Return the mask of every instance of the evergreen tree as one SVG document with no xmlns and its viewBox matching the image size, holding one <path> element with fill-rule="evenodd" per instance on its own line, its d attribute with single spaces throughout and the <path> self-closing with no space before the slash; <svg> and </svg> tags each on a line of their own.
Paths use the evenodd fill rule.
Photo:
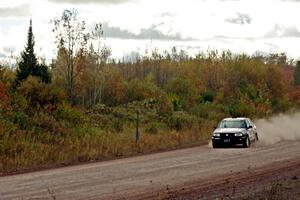
<svg viewBox="0 0 300 200">
<path fill-rule="evenodd" d="M 35 45 L 33 32 L 32 31 L 32 20 L 30 20 L 30 25 L 28 30 L 27 43 L 27 44 L 24 51 L 21 54 L 21 60 L 18 65 L 17 74 L 17 83 L 19 83 L 23 80 L 27 78 L 30 75 L 34 75 L 37 70 L 37 60 L 36 56 L 34 52 L 34 45 Z"/>
<path fill-rule="evenodd" d="M 51 76 L 49 72 L 48 67 L 45 63 L 40 63 L 42 64 L 38 64 L 35 72 L 33 75 L 38 77 L 40 78 L 42 82 L 46 83 L 50 83 L 51 81 Z"/>
<path fill-rule="evenodd" d="M 30 75 L 39 77 L 43 82 L 48 83 L 52 80 L 51 79 L 49 71 L 47 65 L 38 63 L 36 56 L 34 52 L 34 46 L 35 44 L 34 37 L 32 29 L 32 20 L 30 20 L 30 25 L 28 30 L 27 43 L 25 49 L 21 54 L 21 60 L 18 64 L 16 82 L 19 83 L 24 80 Z"/>
<path fill-rule="evenodd" d="M 297 61 L 297 63 L 294 74 L 294 83 L 296 86 L 300 85 L 300 61 Z"/>
</svg>

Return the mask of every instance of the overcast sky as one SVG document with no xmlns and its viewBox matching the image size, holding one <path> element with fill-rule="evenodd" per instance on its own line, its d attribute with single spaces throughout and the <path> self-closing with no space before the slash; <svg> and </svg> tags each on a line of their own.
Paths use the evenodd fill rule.
<svg viewBox="0 0 300 200">
<path fill-rule="evenodd" d="M 250 54 L 257 52 L 272 53 L 279 53 L 283 52 L 296 59 L 300 59 L 300 0 L 37 0 L 0 0 L 0 59 L 11 54 L 19 56 L 24 47 L 30 18 L 33 18 L 33 27 L 36 43 L 35 49 L 38 56 L 51 60 L 55 53 L 54 36 L 51 31 L 53 27 L 49 20 L 61 16 L 64 9 L 77 8 L 81 18 L 87 22 L 88 28 L 100 21 L 103 25 L 106 45 L 111 47 L 113 57 L 119 58 L 133 51 L 145 52 L 145 48 L 169 49 L 173 46 L 187 50 L 191 53 L 212 49 L 225 50 L 229 49 L 235 52 L 244 52 Z"/>
</svg>

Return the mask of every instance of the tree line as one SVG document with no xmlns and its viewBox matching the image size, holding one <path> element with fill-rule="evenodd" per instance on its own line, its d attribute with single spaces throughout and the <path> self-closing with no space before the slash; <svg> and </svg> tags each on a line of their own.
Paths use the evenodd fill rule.
<svg viewBox="0 0 300 200">
<path fill-rule="evenodd" d="M 111 49 L 101 44 L 103 33 L 101 23 L 97 24 L 92 32 L 86 31 L 86 23 L 80 20 L 76 10 L 65 10 L 61 16 L 53 20 L 53 31 L 56 36 L 57 56 L 51 65 L 51 69 L 44 63 L 38 63 L 34 50 L 34 38 L 31 19 L 28 31 L 27 44 L 25 49 L 21 54 L 21 58 L 16 73 L 16 85 L 20 84 L 29 76 L 36 77 L 48 85 L 52 80 L 55 87 L 63 89 L 69 102 L 73 105 L 77 104 L 89 108 L 102 103 L 110 106 L 114 106 L 135 101 L 139 101 L 153 96 L 158 90 L 176 96 L 187 109 L 187 101 L 198 98 L 205 92 L 217 94 L 223 92 L 226 97 L 232 96 L 237 87 L 236 86 L 245 88 L 252 87 L 263 95 L 268 89 L 270 93 L 277 93 L 277 96 L 283 95 L 287 92 L 285 80 L 281 83 L 276 82 L 277 86 L 272 86 L 271 80 L 264 86 L 259 85 L 257 78 L 261 77 L 274 76 L 282 70 L 280 66 L 287 64 L 285 54 L 271 54 L 268 58 L 259 55 L 251 56 L 243 54 L 237 55 L 227 51 L 220 54 L 215 50 L 206 54 L 200 53 L 192 58 L 184 50 L 178 51 L 175 47 L 168 52 L 160 53 L 156 50 L 152 51 L 150 56 L 136 55 L 135 63 L 125 62 L 107 62 L 111 54 Z M 296 66 L 292 85 L 296 86 L 300 84 L 300 62 L 298 61 Z M 185 86 L 180 90 L 175 87 Z M 270 96 L 270 100 L 276 97 Z"/>
</svg>

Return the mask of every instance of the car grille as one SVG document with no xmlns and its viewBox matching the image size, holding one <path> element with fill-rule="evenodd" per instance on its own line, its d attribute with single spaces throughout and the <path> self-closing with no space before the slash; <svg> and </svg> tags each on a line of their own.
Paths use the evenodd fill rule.
<svg viewBox="0 0 300 200">
<path fill-rule="evenodd" d="M 221 139 L 227 138 L 231 138 L 236 137 L 234 135 L 236 134 L 233 133 L 221 133 L 220 136 Z"/>
</svg>

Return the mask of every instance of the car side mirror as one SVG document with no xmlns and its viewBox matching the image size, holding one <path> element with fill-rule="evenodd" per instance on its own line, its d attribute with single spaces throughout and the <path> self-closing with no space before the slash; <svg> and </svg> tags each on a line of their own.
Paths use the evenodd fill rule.
<svg viewBox="0 0 300 200">
<path fill-rule="evenodd" d="M 247 129 L 249 129 L 253 128 L 252 124 L 251 126 L 250 124 Z"/>
</svg>

